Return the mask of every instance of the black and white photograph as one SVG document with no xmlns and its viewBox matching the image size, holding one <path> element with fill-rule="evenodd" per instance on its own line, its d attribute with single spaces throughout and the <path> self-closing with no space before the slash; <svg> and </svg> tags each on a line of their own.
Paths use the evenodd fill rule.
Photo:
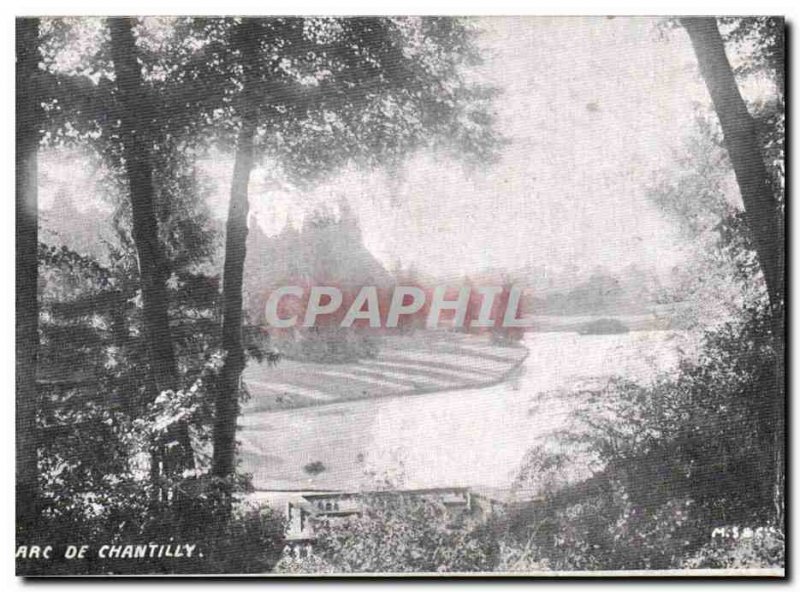
<svg viewBox="0 0 800 592">
<path fill-rule="evenodd" d="M 75 16 L 15 14 L 15 25 L 15 351 L 15 439 L 15 564 L 17 576 L 254 576 L 292 578 L 695 576 L 786 578 L 787 438 L 786 27 L 784 16 L 481 16 L 435 15 L 313 16 L 230 15 L 221 3 L 218 16 Z"/>
</svg>

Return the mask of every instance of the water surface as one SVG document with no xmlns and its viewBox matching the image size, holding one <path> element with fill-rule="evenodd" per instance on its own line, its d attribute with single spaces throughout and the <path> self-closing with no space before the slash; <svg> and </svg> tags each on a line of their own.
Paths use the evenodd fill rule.
<svg viewBox="0 0 800 592">
<path fill-rule="evenodd" d="M 686 337 L 674 332 L 658 331 L 610 335 L 580 336 L 574 333 L 529 333 L 524 339 L 530 354 L 514 377 L 496 386 L 419 395 L 352 401 L 314 407 L 255 413 L 244 411 L 239 436 L 243 469 L 253 474 L 256 489 L 371 489 L 376 479 L 386 478 L 407 488 L 465 485 L 507 488 L 511 483 L 527 450 L 538 443 L 552 439 L 553 432 L 569 426 L 569 415 L 582 400 L 569 394 L 586 386 L 597 385 L 617 374 L 639 382 L 648 380 L 658 371 L 672 369 L 678 360 L 677 349 Z M 326 470 L 310 476 L 303 467 L 319 460 Z"/>
</svg>

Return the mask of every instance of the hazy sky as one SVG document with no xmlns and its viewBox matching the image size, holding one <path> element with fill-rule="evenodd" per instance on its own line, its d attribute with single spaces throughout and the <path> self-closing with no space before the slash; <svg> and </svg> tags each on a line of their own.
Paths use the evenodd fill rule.
<svg viewBox="0 0 800 592">
<path fill-rule="evenodd" d="M 252 200 L 260 222 L 269 234 L 279 231 L 289 213 L 297 224 L 306 208 L 345 195 L 359 214 L 367 247 L 388 265 L 398 260 L 438 273 L 472 272 L 488 266 L 515 267 L 528 262 L 550 265 L 606 266 L 613 269 L 633 263 L 665 271 L 681 261 L 682 255 L 674 227 L 644 196 L 658 169 L 668 165 L 691 127 L 693 101 L 708 100 L 696 72 L 693 53 L 687 37 L 679 31 L 661 40 L 653 20 L 590 18 L 481 18 L 486 61 L 479 75 L 502 89 L 497 105 L 501 132 L 511 140 L 497 165 L 465 174 L 462 164 L 424 154 L 408 162 L 402 184 L 391 184 L 384 173 L 346 172 L 310 193 L 301 195 L 256 188 Z M 216 168 L 223 179 L 229 178 L 232 163 L 218 162 Z"/>
<path fill-rule="evenodd" d="M 472 273 L 486 267 L 515 267 L 529 263 L 560 267 L 573 264 L 583 267 L 602 265 L 614 270 L 632 263 L 664 273 L 684 258 L 677 230 L 646 198 L 646 188 L 680 151 L 683 138 L 692 131 L 693 103 L 709 100 L 698 74 L 689 38 L 680 30 L 661 35 L 653 18 L 579 18 L 505 17 L 479 19 L 486 62 L 477 77 L 495 84 L 502 92 L 497 101 L 500 130 L 510 141 L 497 165 L 467 172 L 459 162 L 422 154 L 408 161 L 402 181 L 391 183 L 385 172 L 346 171 L 306 194 L 266 183 L 262 172 L 255 171 L 251 188 L 252 208 L 267 234 L 279 233 L 289 217 L 299 225 L 305 212 L 322 203 L 335 203 L 345 195 L 360 218 L 367 247 L 388 266 L 399 260 L 437 274 Z M 42 205 L 46 208 L 58 185 L 67 181 L 79 206 L 94 199 L 88 169 L 72 161 L 42 157 Z M 222 155 L 203 166 L 216 180 L 217 189 L 210 205 L 221 218 L 225 215 L 233 163 L 231 155 Z"/>
</svg>

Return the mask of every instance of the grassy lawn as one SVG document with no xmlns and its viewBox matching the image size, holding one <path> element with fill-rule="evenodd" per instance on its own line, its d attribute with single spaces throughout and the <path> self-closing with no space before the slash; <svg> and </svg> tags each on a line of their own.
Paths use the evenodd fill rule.
<svg viewBox="0 0 800 592">
<path fill-rule="evenodd" d="M 340 364 L 308 363 L 283 359 L 275 368 L 265 364 L 252 364 L 245 370 L 243 378 L 250 397 L 242 410 L 246 414 L 319 405 L 348 400 L 414 394 L 490 385 L 502 380 L 525 359 L 528 351 L 522 347 L 505 347 L 491 344 L 487 337 L 449 333 L 432 332 L 405 336 L 387 336 L 377 357 L 353 363 Z"/>
</svg>

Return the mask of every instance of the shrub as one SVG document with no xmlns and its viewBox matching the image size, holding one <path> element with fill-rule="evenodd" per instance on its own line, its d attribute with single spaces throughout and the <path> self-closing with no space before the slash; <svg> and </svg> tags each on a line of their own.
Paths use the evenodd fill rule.
<svg viewBox="0 0 800 592">
<path fill-rule="evenodd" d="M 346 363 L 355 362 L 362 359 L 372 359 L 378 355 L 381 343 L 380 337 L 357 331 L 347 330 L 336 327 L 314 327 L 302 329 L 291 336 L 276 337 L 273 344 L 285 357 L 306 362 L 321 363 Z"/>
<path fill-rule="evenodd" d="M 282 517 L 265 508 L 251 506 L 239 500 L 230 511 L 227 500 L 240 484 L 207 477 L 186 479 L 176 490 L 180 494 L 159 502 L 148 485 L 139 481 L 120 481 L 113 487 L 92 496 L 71 496 L 64 504 L 71 512 L 46 513 L 36 528 L 36 541 L 19 541 L 19 544 L 48 544 L 54 547 L 53 560 L 17 560 L 17 573 L 28 575 L 48 575 L 226 573 L 267 573 L 272 569 L 282 553 L 284 542 L 284 523 Z M 176 558 L 158 557 L 142 559 L 101 559 L 96 554 L 101 545 L 145 545 L 150 544 L 196 544 L 192 557 Z M 85 560 L 64 559 L 66 545 L 90 545 L 90 552 Z"/>
<path fill-rule="evenodd" d="M 770 528 L 756 530 L 754 536 L 730 538 L 723 537 L 715 538 L 698 549 L 692 556 L 685 560 L 684 567 L 689 568 L 745 569 L 750 568 L 783 568 L 785 564 L 785 538 L 782 532 Z"/>
<path fill-rule="evenodd" d="M 325 465 L 319 460 L 306 464 L 303 468 L 306 473 L 310 475 L 317 475 L 325 471 L 326 469 Z"/>
<path fill-rule="evenodd" d="M 498 549 L 496 538 L 490 523 L 480 517 L 454 511 L 437 502 L 399 494 L 366 497 L 361 515 L 343 519 L 322 519 L 314 525 L 318 536 L 313 558 L 299 559 L 284 559 L 277 568 L 284 573 L 321 572 L 332 573 L 355 573 L 456 572 L 491 571 L 496 564 Z"/>
<path fill-rule="evenodd" d="M 588 403 L 576 413 L 577 426 L 562 438 L 562 450 L 572 450 L 572 459 L 537 448 L 529 454 L 520 475 L 545 497 L 511 518 L 512 549 L 526 548 L 525 561 L 558 569 L 651 569 L 678 568 L 689 565 L 712 567 L 782 565 L 784 551 L 776 539 L 733 543 L 707 542 L 716 526 L 733 523 L 774 524 L 775 445 L 779 423 L 774 418 L 781 392 L 776 388 L 776 360 L 771 340 L 768 310 L 757 308 L 745 311 L 743 318 L 706 333 L 699 357 L 682 361 L 677 374 L 658 377 L 652 384 L 643 385 L 620 379 L 612 380 L 604 389 L 584 394 Z M 593 467 L 594 476 L 578 485 L 567 471 L 578 464 L 577 455 Z"/>
</svg>

